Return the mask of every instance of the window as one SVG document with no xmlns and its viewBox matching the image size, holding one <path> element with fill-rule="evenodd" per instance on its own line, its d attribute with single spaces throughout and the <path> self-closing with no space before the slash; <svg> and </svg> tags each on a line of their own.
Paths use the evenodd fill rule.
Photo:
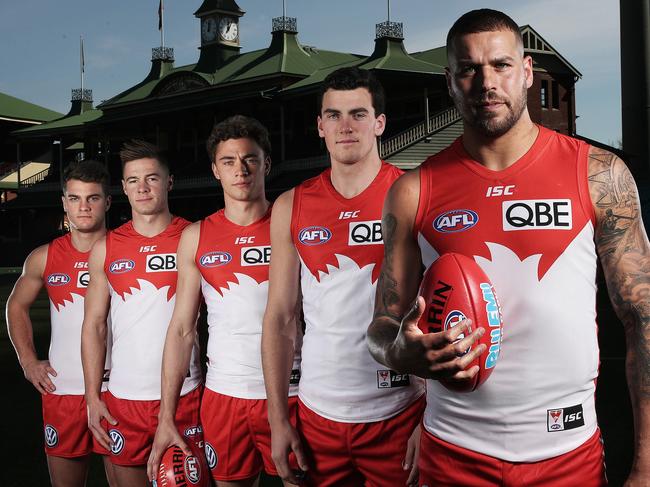
<svg viewBox="0 0 650 487">
<path fill-rule="evenodd" d="M 556 81 L 552 81 L 552 87 L 551 98 L 552 108 L 554 109 L 558 109 L 560 108 L 559 99 L 559 83 Z"/>
<path fill-rule="evenodd" d="M 548 108 L 548 80 L 541 80 L 541 107 L 544 108 Z"/>
</svg>

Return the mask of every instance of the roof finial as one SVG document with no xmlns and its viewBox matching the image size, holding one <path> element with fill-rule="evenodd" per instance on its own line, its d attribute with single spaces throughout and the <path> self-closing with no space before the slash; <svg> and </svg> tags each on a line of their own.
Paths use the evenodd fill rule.
<svg viewBox="0 0 650 487">
<path fill-rule="evenodd" d="M 390 0 L 387 0 L 387 21 L 390 22 Z"/>
</svg>

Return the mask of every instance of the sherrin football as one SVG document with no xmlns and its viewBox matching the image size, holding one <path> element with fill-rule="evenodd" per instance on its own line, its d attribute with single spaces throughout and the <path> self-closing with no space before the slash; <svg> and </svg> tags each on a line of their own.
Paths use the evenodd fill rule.
<svg viewBox="0 0 650 487">
<path fill-rule="evenodd" d="M 152 483 L 154 487 L 207 487 L 210 485 L 209 480 L 209 472 L 204 454 L 195 444 L 189 444 L 193 455 L 186 455 L 179 447 L 175 445 L 167 449 L 162 457 L 156 480 Z"/>
<path fill-rule="evenodd" d="M 501 347 L 503 328 L 502 315 L 495 290 L 485 273 L 474 260 L 461 254 L 447 253 L 439 257 L 426 271 L 421 282 L 419 293 L 425 300 L 425 310 L 418 323 L 419 328 L 425 333 L 434 333 L 444 331 L 460 323 L 460 321 L 467 318 L 472 320 L 471 331 L 481 327 L 485 329 L 483 336 L 468 349 L 465 354 L 483 342 L 486 346 L 486 350 L 466 368 L 479 365 L 479 372 L 471 380 L 455 381 L 439 380 L 446 388 L 458 392 L 470 392 L 475 390 L 488 379 L 497 363 Z M 461 334 L 459 340 L 466 335 Z"/>
</svg>

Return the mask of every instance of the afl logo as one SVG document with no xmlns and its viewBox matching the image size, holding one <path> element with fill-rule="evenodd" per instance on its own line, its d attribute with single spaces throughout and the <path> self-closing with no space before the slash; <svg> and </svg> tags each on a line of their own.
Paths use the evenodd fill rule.
<svg viewBox="0 0 650 487">
<path fill-rule="evenodd" d="M 476 225 L 479 219 L 478 214 L 471 210 L 458 209 L 448 211 L 438 216 L 433 222 L 433 226 L 436 231 L 443 233 L 454 233 L 464 231 Z"/>
<path fill-rule="evenodd" d="M 330 240 L 332 236 L 332 232 L 328 229 L 324 227 L 316 226 L 312 226 L 301 229 L 299 233 L 299 240 L 302 244 L 311 246 L 323 244 Z"/>
<path fill-rule="evenodd" d="M 58 432 L 54 427 L 49 424 L 47 424 L 44 429 L 45 441 L 47 447 L 51 448 L 55 447 L 58 443 Z"/>
<path fill-rule="evenodd" d="M 210 469 L 214 469 L 217 465 L 217 455 L 210 443 L 206 442 L 205 445 L 205 453 L 207 462 Z"/>
<path fill-rule="evenodd" d="M 135 263 L 133 260 L 125 259 L 119 259 L 111 263 L 109 267 L 109 271 L 114 274 L 120 274 L 128 272 L 135 268 Z"/>
<path fill-rule="evenodd" d="M 201 478 L 200 466 L 199 461 L 197 457 L 192 455 L 185 458 L 184 467 L 187 479 L 193 484 L 197 484 Z"/>
<path fill-rule="evenodd" d="M 47 284 L 51 286 L 59 286 L 64 285 L 70 282 L 70 278 L 67 274 L 59 273 L 55 273 L 50 275 L 49 275 L 47 279 Z"/>
<path fill-rule="evenodd" d="M 199 261 L 201 266 L 210 268 L 219 266 L 227 264 L 232 260 L 232 256 L 227 252 L 218 251 L 214 251 L 202 255 Z"/>
<path fill-rule="evenodd" d="M 461 321 L 466 319 L 466 316 L 462 312 L 457 310 L 453 310 L 446 317 L 444 325 L 444 329 L 447 330 L 459 324 Z M 456 341 L 462 340 L 466 334 L 462 333 L 457 337 Z M 469 351 L 471 347 L 470 347 L 462 354 L 464 355 Z M 471 333 L 471 329 L 469 329 L 468 332 Z"/>
<path fill-rule="evenodd" d="M 115 429 L 111 429 L 108 433 L 112 442 L 111 448 L 111 452 L 115 455 L 117 455 L 121 453 L 123 449 L 125 444 L 125 440 L 123 436 L 119 431 Z"/>
</svg>

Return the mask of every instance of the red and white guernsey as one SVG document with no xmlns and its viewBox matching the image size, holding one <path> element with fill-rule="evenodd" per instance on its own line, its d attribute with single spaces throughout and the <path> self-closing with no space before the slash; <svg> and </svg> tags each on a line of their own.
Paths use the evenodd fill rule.
<svg viewBox="0 0 650 487">
<path fill-rule="evenodd" d="M 81 358 L 81 331 L 84 314 L 84 300 L 89 279 L 88 264 L 89 252 L 80 252 L 73 246 L 71 235 L 69 233 L 52 241 L 48 246 L 46 265 L 44 269 L 43 278 L 50 302 L 51 340 L 48 359 L 58 376 L 50 377 L 56 389 L 53 394 L 64 395 L 83 395 L 85 391 Z M 106 363 L 110 363 L 108 353 Z"/>
<path fill-rule="evenodd" d="M 207 347 L 208 363 L 206 387 L 221 394 L 246 399 L 266 399 L 261 360 L 261 338 L 263 317 L 267 301 L 270 258 L 271 254 L 270 237 L 270 207 L 268 212 L 259 220 L 247 226 L 240 226 L 227 219 L 222 209 L 201 221 L 200 235 L 195 260 L 201 275 L 202 292 L 207 306 L 209 338 Z M 290 395 L 296 395 L 299 376 L 300 357 L 298 352 L 294 361 L 290 391 Z"/>
<path fill-rule="evenodd" d="M 453 393 L 434 381 L 427 381 L 427 404 L 424 425 L 432 434 L 456 445 L 512 462 L 532 462 L 553 457 L 574 449 L 589 439 L 597 427 L 594 398 L 599 361 L 595 305 L 596 285 L 595 218 L 587 181 L 588 144 L 541 127 L 536 141 L 524 156 L 504 171 L 492 171 L 471 159 L 458 139 L 446 150 L 426 161 L 420 168 L 420 201 L 414 230 L 420 246 L 423 263 L 427 267 L 440 255 L 447 252 L 458 252 L 474 258 L 490 278 L 498 294 L 504 317 L 503 340 L 497 365 L 488 381 L 473 393 Z"/>
<path fill-rule="evenodd" d="M 135 400 L 160 400 L 162 355 L 167 329 L 174 309 L 177 277 L 176 254 L 182 231 L 190 222 L 175 216 L 166 229 L 155 237 L 145 237 L 135 231 L 130 221 L 106 235 L 105 272 L 110 285 L 112 332 L 112 368 L 108 388 L 117 398 Z M 197 387 L 201 381 L 198 360 L 198 337 L 193 348 L 190 368 L 181 390 L 182 396 Z"/>
<path fill-rule="evenodd" d="M 423 393 L 423 381 L 413 376 L 398 374 L 377 363 L 369 353 L 366 343 L 366 333 L 373 316 L 376 284 L 384 251 L 381 229 L 381 215 L 385 194 L 402 172 L 390 164 L 383 163 L 377 176 L 363 192 L 349 200 L 339 194 L 331 183 L 331 168 L 295 188 L 291 226 L 292 239 L 301 259 L 301 286 L 306 327 L 302 350 L 302 375 L 299 388 L 299 397 L 305 405 L 323 417 L 340 422 L 371 422 L 390 418 L 404 409 Z"/>
</svg>

